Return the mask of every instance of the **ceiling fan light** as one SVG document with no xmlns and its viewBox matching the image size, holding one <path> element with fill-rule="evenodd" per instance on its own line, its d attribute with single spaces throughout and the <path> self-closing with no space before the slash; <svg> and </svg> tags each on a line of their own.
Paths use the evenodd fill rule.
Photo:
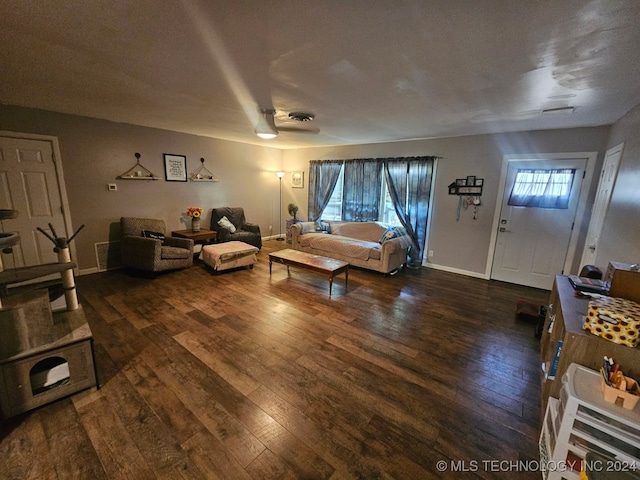
<svg viewBox="0 0 640 480">
<path fill-rule="evenodd" d="M 263 117 L 259 119 L 257 126 L 256 124 L 255 132 L 258 137 L 265 139 L 272 139 L 278 136 L 279 133 L 275 125 L 274 118 L 275 110 L 263 110 Z"/>
<path fill-rule="evenodd" d="M 272 139 L 278 136 L 278 134 L 277 133 L 261 132 L 256 131 L 256 135 L 264 139 Z"/>
</svg>

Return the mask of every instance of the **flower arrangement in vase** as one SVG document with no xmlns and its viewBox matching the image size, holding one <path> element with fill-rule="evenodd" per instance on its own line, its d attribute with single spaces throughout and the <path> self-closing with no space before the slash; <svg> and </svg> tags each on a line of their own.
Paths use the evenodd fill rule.
<svg viewBox="0 0 640 480">
<path fill-rule="evenodd" d="M 192 217 L 192 232 L 196 232 L 200 231 L 200 224 L 202 215 L 204 210 L 200 207 L 188 207 L 187 212 L 187 216 Z"/>
</svg>

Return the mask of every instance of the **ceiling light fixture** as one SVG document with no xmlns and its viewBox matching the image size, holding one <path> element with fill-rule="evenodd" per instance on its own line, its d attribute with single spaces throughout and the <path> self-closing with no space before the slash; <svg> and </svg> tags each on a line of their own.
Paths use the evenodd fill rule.
<svg viewBox="0 0 640 480">
<path fill-rule="evenodd" d="M 279 133 L 275 125 L 274 117 L 275 111 L 274 109 L 266 109 L 262 110 L 263 116 L 259 120 L 256 126 L 255 131 L 256 135 L 264 139 L 272 139 L 278 136 Z"/>
</svg>

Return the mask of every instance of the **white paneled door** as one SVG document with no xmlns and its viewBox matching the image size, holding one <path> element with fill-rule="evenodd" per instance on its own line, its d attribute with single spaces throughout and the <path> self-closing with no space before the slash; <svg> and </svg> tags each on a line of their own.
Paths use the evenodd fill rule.
<svg viewBox="0 0 640 480">
<path fill-rule="evenodd" d="M 597 192 L 592 211 L 591 218 L 581 261 L 581 266 L 588 265 L 595 265 L 598 246 L 610 200 L 617 176 L 618 169 L 624 145 L 625 144 L 621 144 L 607 151 L 602 169 Z"/>
<path fill-rule="evenodd" d="M 58 236 L 67 236 L 61 191 L 54 156 L 52 141 L 15 137 L 0 136 L 0 209 L 18 210 L 18 216 L 14 219 L 3 220 L 1 226 L 3 232 L 19 232 L 22 241 L 12 249 L 12 253 L 1 253 L 4 269 L 56 262 L 57 257 L 53 250 L 54 244 L 36 229 L 41 227 L 51 235 L 49 224 L 53 225 Z"/>
<path fill-rule="evenodd" d="M 555 160 L 515 161 L 509 163 L 499 220 L 497 238 L 491 274 L 492 279 L 544 289 L 551 290 L 556 275 L 562 273 L 567 254 L 582 184 L 586 163 L 584 158 L 572 160 Z M 518 169 L 576 169 L 569 199 L 568 209 L 515 206 L 509 205 L 509 200 L 515 181 Z"/>
</svg>

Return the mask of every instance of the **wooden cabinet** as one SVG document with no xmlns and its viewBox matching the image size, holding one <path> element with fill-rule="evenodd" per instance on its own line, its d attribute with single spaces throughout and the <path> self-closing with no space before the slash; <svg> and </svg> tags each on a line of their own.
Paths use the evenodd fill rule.
<svg viewBox="0 0 640 480">
<path fill-rule="evenodd" d="M 557 275 L 551 294 L 541 342 L 542 378 L 542 406 L 544 412 L 549 397 L 558 398 L 561 387 L 561 378 L 571 363 L 575 363 L 597 371 L 602 364 L 604 355 L 614 358 L 621 366 L 627 375 L 636 378 L 640 378 L 640 349 L 616 344 L 583 330 L 583 325 L 588 307 L 589 299 L 576 297 L 572 286 L 566 276 Z M 559 341 L 562 345 L 555 370 L 555 376 L 549 375 Z"/>
<path fill-rule="evenodd" d="M 8 297 L 0 313 L 0 418 L 8 418 L 85 389 L 97 386 L 97 378 L 93 349 L 93 337 L 82 307 L 69 311 L 51 312 L 47 290 L 39 290 L 32 293 Z M 22 321 L 13 321 L 20 315 Z"/>
</svg>

